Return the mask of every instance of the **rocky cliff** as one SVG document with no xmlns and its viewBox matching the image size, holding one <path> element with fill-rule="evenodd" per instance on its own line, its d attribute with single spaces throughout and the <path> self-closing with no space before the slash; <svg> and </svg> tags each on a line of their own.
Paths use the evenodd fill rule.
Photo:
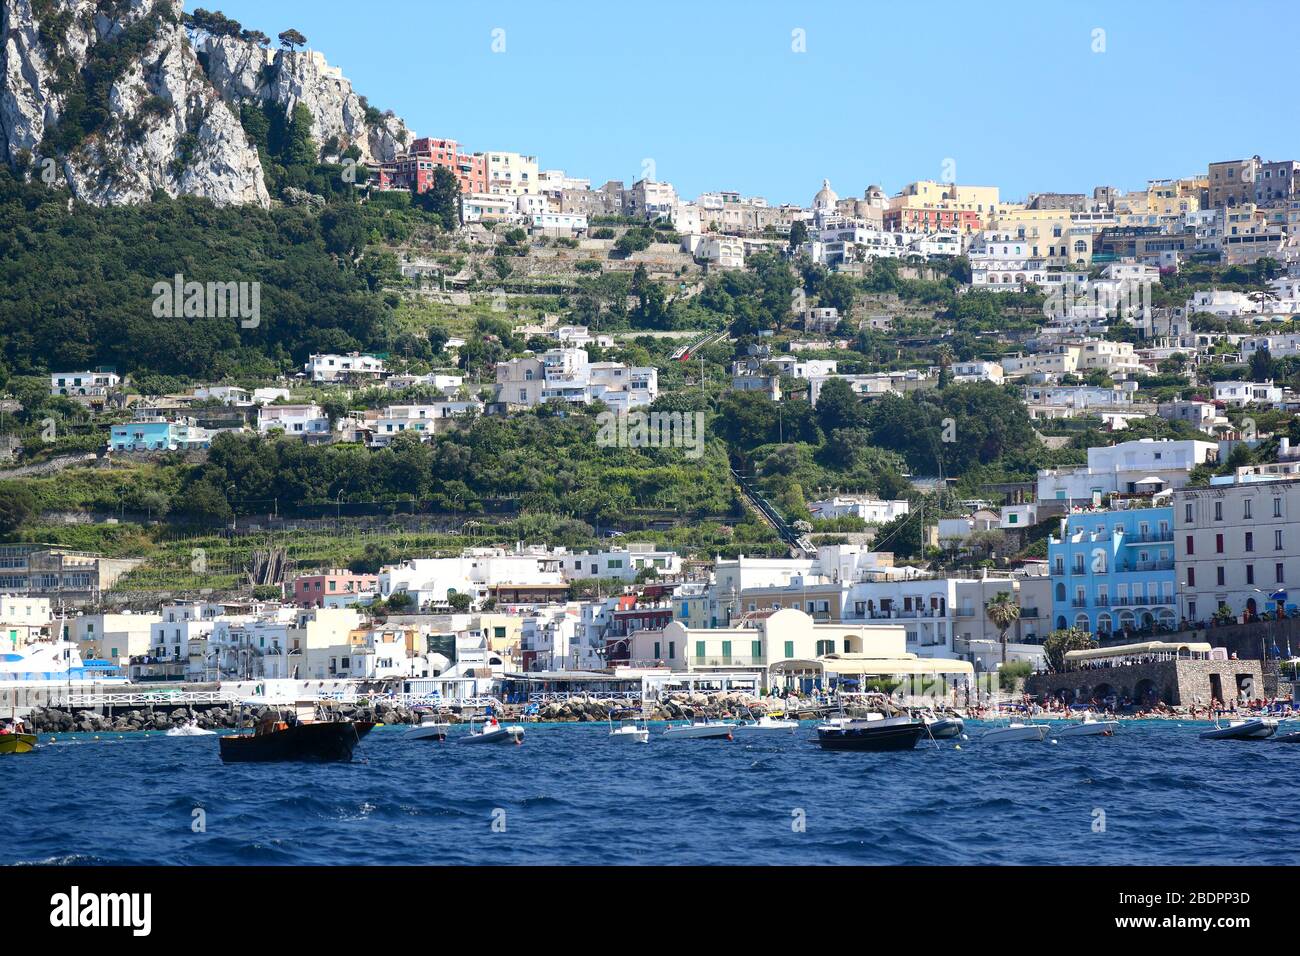
<svg viewBox="0 0 1300 956">
<path fill-rule="evenodd" d="M 66 184 L 77 198 L 100 205 L 145 202 L 157 191 L 205 197 L 218 204 L 269 204 L 260 161 L 233 112 L 207 80 L 181 23 L 181 0 L 0 0 L 0 71 L 5 79 L 0 94 L 0 143 L 10 164 L 53 183 Z"/>
<path fill-rule="evenodd" d="M 300 103 L 311 111 L 315 144 L 336 154 L 354 145 L 363 164 L 391 160 L 413 136 L 398 117 L 370 108 L 345 77 L 316 52 L 273 51 L 240 36 L 214 36 L 185 27 L 181 0 L 0 0 L 0 150 L 10 166 L 52 184 L 66 185 L 76 197 L 99 205 L 146 202 L 160 189 L 170 195 L 198 195 L 219 204 L 270 204 L 263 169 L 257 150 L 239 122 L 242 103 L 275 103 L 291 114 Z"/>
<path fill-rule="evenodd" d="M 277 104 L 290 114 L 299 103 L 308 107 L 314 119 L 312 136 L 322 149 L 333 141 L 341 152 L 354 144 L 360 152 L 360 161 L 369 164 L 392 160 L 413 136 L 398 117 L 369 108 L 338 68 L 329 65 L 323 55 L 315 51 L 271 50 L 236 36 L 202 36 L 200 46 L 209 79 L 226 101 L 237 106 L 246 101 Z"/>
</svg>

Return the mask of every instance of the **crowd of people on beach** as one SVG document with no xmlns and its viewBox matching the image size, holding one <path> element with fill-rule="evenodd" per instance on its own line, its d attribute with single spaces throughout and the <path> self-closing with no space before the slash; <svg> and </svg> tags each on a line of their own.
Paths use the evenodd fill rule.
<svg viewBox="0 0 1300 956">
<path fill-rule="evenodd" d="M 995 715 L 1008 709 L 1029 716 L 1047 716 L 1085 709 L 1117 719 L 1127 717 L 1135 719 L 1182 719 L 1213 720 L 1216 715 L 1253 716 L 1265 714 L 1285 718 L 1299 712 L 1290 697 L 1259 698 L 1224 701 L 1214 699 L 1207 703 L 1195 701 L 1188 705 L 1175 707 L 1159 701 L 1135 702 L 1127 697 L 1092 698 L 1085 702 L 1078 701 L 1069 703 L 1050 697 L 1040 700 L 1025 693 L 1018 702 L 1003 705 L 1000 709 L 980 706 L 967 709 L 971 716 L 980 720 L 986 713 Z"/>
<path fill-rule="evenodd" d="M 1025 693 L 1012 700 L 996 700 L 985 693 L 964 693 L 954 690 L 949 701 L 938 697 L 926 710 L 954 712 L 978 720 L 991 719 L 1011 713 L 1032 717 L 1063 716 L 1086 709 L 1111 718 L 1209 720 L 1224 714 L 1242 716 L 1266 714 L 1280 718 L 1300 713 L 1289 697 L 1196 701 L 1186 705 L 1172 706 L 1151 697 L 1138 701 L 1126 696 L 1107 696 L 1067 702 L 1050 696 L 1038 698 Z M 769 701 L 781 701 L 787 710 L 836 709 L 843 702 L 865 695 L 843 688 L 830 689 L 819 687 L 805 689 L 772 687 L 763 691 L 761 696 Z M 1098 669 L 1107 666 L 1104 662 L 1097 662 Z"/>
</svg>

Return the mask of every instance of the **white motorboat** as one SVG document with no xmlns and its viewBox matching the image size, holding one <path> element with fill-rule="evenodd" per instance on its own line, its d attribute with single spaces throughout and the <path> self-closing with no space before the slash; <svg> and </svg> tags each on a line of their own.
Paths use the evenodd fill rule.
<svg viewBox="0 0 1300 956">
<path fill-rule="evenodd" d="M 668 726 L 663 733 L 663 737 L 679 739 L 732 739 L 736 726 L 734 722 L 707 719 L 699 721 L 691 721 L 681 724 Z"/>
<path fill-rule="evenodd" d="M 450 723 L 435 713 L 424 713 L 418 724 L 408 729 L 404 734 L 404 739 L 411 740 L 424 740 L 443 741 L 447 739 Z"/>
<path fill-rule="evenodd" d="M 1278 722 L 1275 718 L 1265 717 L 1233 718 L 1223 722 L 1216 716 L 1214 728 L 1201 733 L 1200 738 L 1206 740 L 1226 739 L 1243 740 L 1265 739 L 1273 736 L 1278 728 Z"/>
<path fill-rule="evenodd" d="M 1119 727 L 1119 721 L 1098 719 L 1091 710 L 1083 712 L 1082 720 L 1076 723 L 1069 723 L 1057 728 L 1053 728 L 1053 732 L 1058 737 L 1093 736 L 1113 736 Z"/>
<path fill-rule="evenodd" d="M 495 717 L 488 717 L 486 721 L 476 720 L 471 720 L 467 734 L 455 738 L 456 744 L 514 743 L 522 745 L 524 734 L 524 728 L 518 725 L 504 726 L 499 723 Z"/>
<path fill-rule="evenodd" d="M 1011 720 L 1007 724 L 989 729 L 980 738 L 982 742 L 995 743 L 1021 741 L 1034 741 L 1041 742 L 1046 739 L 1050 729 L 1047 725 L 1041 724 L 1026 723 L 1020 720 Z"/>
<path fill-rule="evenodd" d="M 0 655 L 0 695 L 12 691 L 24 691 L 52 689 L 94 692 L 98 685 L 125 685 L 127 680 L 117 665 L 105 660 L 83 660 L 79 645 L 73 641 L 55 640 L 51 641 L 34 641 L 18 647 L 7 647 Z M 62 634 L 66 621 L 54 625 Z"/>
<path fill-rule="evenodd" d="M 933 739 L 943 739 L 960 737 L 964 732 L 964 721 L 958 716 L 938 716 L 931 714 L 925 714 L 921 717 L 928 735 Z"/>
<path fill-rule="evenodd" d="M 609 717 L 609 738 L 612 742 L 648 744 L 650 734 L 649 730 L 643 723 L 632 717 L 617 718 L 612 713 Z"/>
<path fill-rule="evenodd" d="M 214 735 L 214 731 L 202 728 L 195 721 L 188 721 L 188 722 L 174 726 L 166 731 L 165 736 L 174 737 L 184 737 L 205 736 Z"/>
<path fill-rule="evenodd" d="M 792 735 L 800 726 L 799 721 L 769 714 L 765 714 L 755 719 L 743 720 L 735 726 L 732 734 L 736 737 L 756 737 L 778 735 Z"/>
</svg>

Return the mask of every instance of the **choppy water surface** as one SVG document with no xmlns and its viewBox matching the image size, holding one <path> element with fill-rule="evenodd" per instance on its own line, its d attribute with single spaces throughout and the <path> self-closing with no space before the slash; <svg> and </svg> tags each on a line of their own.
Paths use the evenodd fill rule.
<svg viewBox="0 0 1300 956">
<path fill-rule="evenodd" d="M 31 755 L 0 758 L 6 815 L 0 863 L 140 864 L 884 864 L 1035 864 L 1300 863 L 1300 816 L 1292 810 L 1300 745 L 1198 740 L 1203 723 L 1126 722 L 1115 737 L 981 746 L 979 724 L 967 723 L 971 740 L 920 745 L 913 753 L 822 753 L 809 723 L 792 738 L 758 743 L 660 739 L 657 725 L 648 746 L 611 743 L 605 725 L 528 725 L 525 744 L 471 747 L 403 740 L 401 727 L 379 727 L 365 739 L 349 765 L 266 764 L 222 765 L 215 737 L 171 738 L 160 735 L 60 735 Z"/>
</svg>

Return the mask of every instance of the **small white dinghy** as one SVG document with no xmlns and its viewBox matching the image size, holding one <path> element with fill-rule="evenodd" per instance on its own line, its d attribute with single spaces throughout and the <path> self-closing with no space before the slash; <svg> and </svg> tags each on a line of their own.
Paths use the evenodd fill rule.
<svg viewBox="0 0 1300 956">
<path fill-rule="evenodd" d="M 1278 727 L 1278 720 L 1268 717 L 1234 718 L 1223 721 L 1216 715 L 1214 728 L 1201 733 L 1200 738 L 1204 740 L 1229 739 L 1238 740 L 1251 740 L 1264 739 L 1274 736 Z"/>
<path fill-rule="evenodd" d="M 1098 736 L 1113 736 L 1119 727 L 1119 720 L 1101 720 L 1090 710 L 1084 712 L 1081 722 L 1067 724 L 1052 730 L 1057 737 Z"/>
<path fill-rule="evenodd" d="M 664 731 L 662 736 L 672 739 L 732 739 L 736 726 L 733 722 L 707 719 L 700 721 L 691 721 L 681 724 L 668 726 Z"/>
<path fill-rule="evenodd" d="M 418 724 L 408 729 L 404 734 L 404 739 L 411 740 L 423 740 L 442 741 L 446 740 L 450 725 L 448 721 L 431 712 L 427 712 L 422 715 Z"/>
<path fill-rule="evenodd" d="M 611 742 L 622 743 L 636 743 L 645 744 L 649 742 L 650 733 L 647 727 L 633 716 L 618 717 L 612 712 L 608 718 L 610 728 L 608 736 Z"/>
<path fill-rule="evenodd" d="M 183 724 L 175 726 L 166 731 L 165 736 L 174 737 L 189 737 L 214 735 L 214 731 L 202 728 L 195 721 L 189 721 Z"/>
<path fill-rule="evenodd" d="M 755 719 L 743 720 L 735 726 L 732 734 L 736 737 L 766 737 L 776 735 L 790 736 L 799 728 L 799 721 L 772 714 L 765 714 Z"/>
<path fill-rule="evenodd" d="M 454 739 L 457 744 L 515 743 L 522 744 L 524 735 L 524 728 L 518 725 L 504 726 L 500 724 L 494 716 L 490 716 L 485 720 L 471 720 L 467 734 Z"/>
<path fill-rule="evenodd" d="M 1041 742 L 1046 739 L 1050 729 L 1047 725 L 1027 723 L 1017 719 L 1010 721 L 1005 725 L 992 728 L 984 733 L 980 738 L 982 742 L 993 743 L 998 743 L 1020 741 L 1034 741 Z"/>
</svg>

